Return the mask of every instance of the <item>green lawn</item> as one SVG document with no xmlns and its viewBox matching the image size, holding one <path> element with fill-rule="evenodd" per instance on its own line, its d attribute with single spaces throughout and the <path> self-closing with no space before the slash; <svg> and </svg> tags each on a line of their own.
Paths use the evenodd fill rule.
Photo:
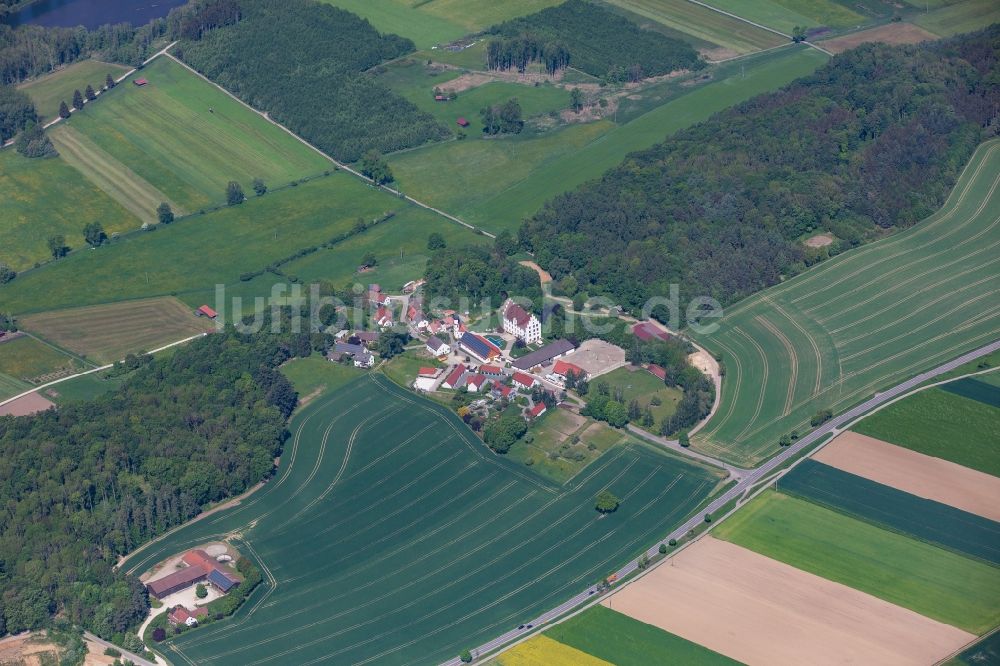
<svg viewBox="0 0 1000 666">
<path fill-rule="evenodd" d="M 799 26 L 809 28 L 824 26 L 834 28 L 843 28 L 859 26 L 869 21 L 866 17 L 850 9 L 846 3 L 840 3 L 835 0 L 707 0 L 706 4 L 790 35 L 794 27 Z"/>
<path fill-rule="evenodd" d="M 743 508 L 715 529 L 714 535 L 806 571 L 846 585 L 940 621 L 979 635 L 1000 623 L 1000 569 L 878 527 L 812 503 L 769 491 Z"/>
<path fill-rule="evenodd" d="M 666 664 L 683 664 L 693 666 L 734 666 L 740 663 L 700 645 L 600 605 L 596 605 L 544 632 L 546 636 L 618 666 L 646 666 L 651 663 Z"/>
<path fill-rule="evenodd" d="M 563 0 L 431 0 L 413 3 L 419 6 L 420 10 L 434 16 L 445 18 L 461 25 L 469 32 L 477 32 L 510 19 L 538 12 L 546 8 L 560 4 Z"/>
<path fill-rule="evenodd" d="M 251 181 L 259 176 L 272 188 L 332 168 L 327 160 L 278 127 L 168 57 L 159 57 L 141 71 L 141 76 L 150 82 L 141 88 L 125 81 L 68 120 L 69 126 L 84 135 L 106 154 L 158 189 L 187 212 L 224 203 L 227 182 L 235 180 L 252 196 Z"/>
<path fill-rule="evenodd" d="M 667 532 L 703 501 L 717 477 L 698 467 L 633 446 L 619 447 L 562 489 L 543 482 L 504 458 L 491 454 L 451 411 L 414 395 L 378 373 L 370 374 L 314 400 L 293 417 L 277 476 L 241 505 L 188 524 L 125 560 L 122 570 L 134 574 L 181 550 L 224 534 L 239 534 L 234 544 L 261 567 L 266 581 L 234 618 L 185 633 L 160 645 L 171 661 L 221 666 L 252 663 L 297 664 L 326 660 L 337 663 L 436 664 L 454 656 L 464 647 L 481 643 L 553 606 Z M 618 511 L 602 519 L 593 508 L 593 497 L 605 486 L 623 499 Z"/>
<path fill-rule="evenodd" d="M 308 403 L 318 396 L 338 389 L 360 376 L 364 371 L 354 367 L 331 362 L 319 354 L 304 358 L 294 358 L 283 365 L 280 370 L 292 383 L 299 395 L 300 401 Z"/>
<path fill-rule="evenodd" d="M 796 430 L 802 435 L 811 428 L 810 421 L 820 408 L 840 412 L 886 388 L 995 339 L 1000 319 L 1000 307 L 990 286 L 997 280 L 990 246 L 983 243 L 1000 211 L 1000 197 L 990 196 L 1000 170 L 1000 140 L 984 143 L 974 154 L 941 210 L 905 231 L 839 255 L 794 277 L 727 308 L 716 332 L 693 336 L 709 350 L 722 356 L 726 372 L 719 409 L 692 441 L 695 448 L 743 466 L 755 465 L 778 450 L 780 437 Z"/>
<path fill-rule="evenodd" d="M 214 302 L 215 285 L 231 285 L 235 295 L 269 295 L 271 284 L 282 280 L 266 275 L 254 285 L 255 293 L 241 292 L 240 274 L 266 268 L 270 263 L 352 229 L 358 216 L 370 220 L 396 209 L 397 215 L 383 224 L 388 238 L 416 238 L 426 247 L 427 229 L 451 228 L 463 229 L 429 212 L 403 202 L 340 171 L 300 185 L 253 198 L 241 205 L 222 209 L 205 215 L 186 218 L 163 228 L 130 236 L 97 250 L 76 253 L 41 270 L 28 273 L 1 287 L 6 308 L 18 314 L 159 295 L 196 293 L 197 302 Z M 313 256 L 323 256 L 326 269 L 349 276 L 358 263 L 350 253 L 346 258 L 335 249 L 318 251 Z M 399 251 L 393 246 L 382 246 L 387 255 Z M 367 232 L 355 238 L 362 244 Z M 466 230 L 469 239 L 478 238 Z M 383 231 L 380 224 L 373 231 Z"/>
<path fill-rule="evenodd" d="M 612 390 L 612 397 L 616 387 L 621 389 L 624 397 L 623 402 L 626 406 L 634 399 L 638 401 L 642 407 L 650 406 L 652 413 L 657 424 L 674 414 L 677 405 L 683 396 L 682 390 L 666 386 L 664 382 L 641 368 L 623 367 L 598 377 L 591 383 L 591 391 L 601 382 L 606 382 Z M 652 405 L 651 400 L 654 395 L 660 398 L 661 405 Z"/>
<path fill-rule="evenodd" d="M 82 364 L 63 353 L 31 337 L 25 336 L 6 342 L 0 343 L 0 373 L 34 384 L 41 383 L 44 376 L 53 373 L 78 369 Z"/>
<path fill-rule="evenodd" d="M 0 400 L 8 398 L 23 392 L 31 388 L 31 385 L 14 377 L 0 373 Z"/>
<path fill-rule="evenodd" d="M 762 92 L 772 90 L 812 71 L 825 62 L 826 56 L 809 47 L 795 46 L 747 59 L 742 65 L 727 65 L 713 70 L 714 80 L 704 85 L 686 86 L 676 82 L 657 87 L 655 94 L 664 96 L 664 102 L 618 126 L 607 120 L 560 128 L 546 133 L 513 139 L 452 141 L 391 156 L 390 165 L 403 191 L 492 232 L 507 230 L 515 232 L 523 219 L 539 210 L 546 201 L 587 181 L 601 176 L 606 170 L 618 165 L 629 152 L 647 148 L 677 131 Z M 628 101 L 641 109 L 646 100 Z"/>
<path fill-rule="evenodd" d="M 996 476 L 1000 475 L 1000 409 L 981 402 L 936 388 L 918 392 L 867 417 L 852 428 L 857 432 Z"/>
<path fill-rule="evenodd" d="M 410 350 L 391 359 L 383 368 L 386 375 L 396 383 L 405 388 L 410 388 L 417 377 L 421 368 L 426 367 L 440 368 L 444 365 L 435 358 L 430 357 L 425 350 Z"/>
<path fill-rule="evenodd" d="M 88 84 L 97 92 L 104 86 L 108 73 L 115 79 L 130 69 L 119 64 L 107 63 L 91 59 L 76 62 L 43 77 L 19 86 L 32 99 L 39 114 L 46 120 L 54 118 L 58 115 L 60 102 L 64 101 L 71 107 L 74 91 L 79 90 L 82 94 Z"/>
<path fill-rule="evenodd" d="M 11 149 L 0 150 L 0 261 L 20 271 L 51 258 L 47 238 L 57 234 L 63 235 L 70 247 L 80 248 L 85 245 L 82 235 L 83 226 L 98 220 L 108 234 L 137 229 L 141 223 L 122 206 L 92 184 L 61 158 L 27 159 Z"/>
<path fill-rule="evenodd" d="M 787 39 L 777 34 L 686 0 L 607 0 L 612 4 L 676 30 L 689 34 L 700 40 L 718 45 L 724 52 L 717 50 L 709 54 L 714 57 L 724 57 L 753 52 L 786 43 Z M 757 0 L 746 0 L 753 3 Z"/>
<path fill-rule="evenodd" d="M 988 26 L 993 23 L 1000 21 L 1000 5 L 994 0 L 964 0 L 960 2 L 939 8 L 927 13 L 920 13 L 914 16 L 913 22 L 917 25 L 942 37 L 946 37 L 961 33 L 977 30 Z"/>
<path fill-rule="evenodd" d="M 531 424 L 528 433 L 511 447 L 507 455 L 510 459 L 528 467 L 534 472 L 559 484 L 564 484 L 614 446 L 627 440 L 626 433 L 562 409 L 550 409 Z"/>
</svg>

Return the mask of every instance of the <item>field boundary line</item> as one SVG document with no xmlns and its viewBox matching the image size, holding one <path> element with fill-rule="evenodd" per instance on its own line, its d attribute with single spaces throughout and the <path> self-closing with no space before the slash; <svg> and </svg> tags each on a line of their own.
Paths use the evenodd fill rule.
<svg viewBox="0 0 1000 666">
<path fill-rule="evenodd" d="M 251 106 L 231 92 L 202 74 L 170 53 L 169 49 L 178 42 L 174 42 L 166 47 L 154 56 L 163 55 L 169 58 L 200 78 L 222 91 L 237 102 L 282 130 L 332 163 L 338 168 L 347 172 L 367 182 L 375 188 L 380 189 L 417 206 L 437 214 L 474 232 L 482 234 L 495 239 L 496 235 L 477 227 L 457 217 L 416 199 L 388 186 L 375 183 L 372 179 L 344 163 L 339 161 L 277 121 L 270 117 L 268 112 L 259 110 Z"/>
<path fill-rule="evenodd" d="M 786 38 L 790 40 L 794 43 L 792 36 L 770 27 L 753 21 L 697 0 L 687 0 L 691 3 L 730 17 L 758 28 Z M 833 57 L 833 53 L 807 40 L 802 40 L 803 43 L 827 55 Z"/>
<path fill-rule="evenodd" d="M 51 381 L 0 401 L 0 406 L 3 406 L 30 394 L 60 383 L 85 375 L 112 368 L 114 363 L 104 365 L 92 368 L 88 370 Z M 206 333 L 200 333 L 165 345 L 147 352 L 148 356 L 204 336 L 209 335 Z"/>
</svg>

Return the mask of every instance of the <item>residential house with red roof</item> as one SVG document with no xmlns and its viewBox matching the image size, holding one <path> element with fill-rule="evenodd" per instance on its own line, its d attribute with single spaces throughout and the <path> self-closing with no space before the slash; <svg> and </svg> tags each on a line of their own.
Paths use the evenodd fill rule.
<svg viewBox="0 0 1000 666">
<path fill-rule="evenodd" d="M 513 380 L 515 387 L 520 388 L 529 389 L 537 383 L 535 378 L 528 374 L 520 372 L 515 372 L 513 376 Z"/>
<path fill-rule="evenodd" d="M 458 364 L 447 376 L 441 386 L 448 389 L 456 389 L 461 387 L 464 383 L 467 370 L 464 364 Z"/>
<path fill-rule="evenodd" d="M 533 419 L 536 418 L 548 410 L 544 402 L 539 401 L 530 409 L 528 413 L 529 417 Z"/>
</svg>

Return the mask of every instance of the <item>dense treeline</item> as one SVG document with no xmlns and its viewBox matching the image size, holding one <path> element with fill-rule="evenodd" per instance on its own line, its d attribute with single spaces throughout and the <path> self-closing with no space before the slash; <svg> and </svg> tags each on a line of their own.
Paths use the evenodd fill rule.
<svg viewBox="0 0 1000 666">
<path fill-rule="evenodd" d="M 491 308 L 498 308 L 508 295 L 540 301 L 542 296 L 537 274 L 532 270 L 520 265 L 495 248 L 491 251 L 477 245 L 437 250 L 428 261 L 425 275 L 427 282 L 425 287 L 427 295 L 432 299 L 446 299 L 452 308 L 457 308 L 461 299 L 466 298 L 471 301 L 470 306 L 475 308 L 483 299 L 489 299 Z"/>
<path fill-rule="evenodd" d="M 0 84 L 10 84 L 43 75 L 57 68 L 79 60 L 94 57 L 108 61 L 137 65 L 152 54 L 151 47 L 155 41 L 163 38 L 169 28 L 168 20 L 159 19 L 137 28 L 127 23 L 102 26 L 91 31 L 82 27 L 70 28 L 26 25 L 15 28 L 0 23 Z"/>
<path fill-rule="evenodd" d="M 497 37 L 487 44 L 487 67 L 494 69 L 516 69 L 523 71 L 530 62 L 542 62 L 550 73 L 571 63 L 574 67 L 595 76 L 618 80 L 636 80 L 681 69 L 696 69 L 704 66 L 697 53 L 689 44 L 657 32 L 646 30 L 604 7 L 582 0 L 569 0 L 560 5 L 492 27 L 489 32 Z"/>
<path fill-rule="evenodd" d="M 120 390 L 90 402 L 67 405 L 29 418 L 0 417 L 0 635 L 44 626 L 56 614 L 109 639 L 136 626 L 148 609 L 148 596 L 138 580 L 111 569 L 118 557 L 151 538 L 197 515 L 204 505 L 240 493 L 270 474 L 286 434 L 285 423 L 298 398 L 292 386 L 275 368 L 291 354 L 288 344 L 273 334 L 243 335 L 228 331 L 197 340 L 164 360 L 135 359 L 121 370 L 135 371 Z"/>
<path fill-rule="evenodd" d="M 267 110 L 272 117 L 340 160 L 355 161 L 371 149 L 386 153 L 446 137 L 448 131 L 427 114 L 364 72 L 385 61 L 415 50 L 412 41 L 393 35 L 380 35 L 368 22 L 348 12 L 309 0 L 239 0 L 239 22 L 202 33 L 199 39 L 184 39 L 178 52 L 185 61 L 256 108 Z"/>
<path fill-rule="evenodd" d="M 557 280 L 572 274 L 581 290 L 610 295 L 629 308 L 638 308 L 649 296 L 669 294 L 669 283 L 680 283 L 682 297 L 711 296 L 725 303 L 747 296 L 822 258 L 828 250 L 806 250 L 798 240 L 815 229 L 833 232 L 840 240 L 833 252 L 855 245 L 885 229 L 910 226 L 939 208 L 976 145 L 986 136 L 996 134 L 1000 92 L 997 80 L 1000 25 L 942 43 L 908 46 L 866 45 L 838 56 L 814 73 L 775 93 L 762 95 L 673 136 L 670 140 L 630 157 L 598 181 L 556 198 L 520 228 L 520 241 Z"/>
<path fill-rule="evenodd" d="M 18 90 L 12 86 L 0 85 L 0 144 L 2 144 L 19 132 L 28 124 L 37 122 L 38 118 L 34 104 L 24 92 Z"/>
</svg>

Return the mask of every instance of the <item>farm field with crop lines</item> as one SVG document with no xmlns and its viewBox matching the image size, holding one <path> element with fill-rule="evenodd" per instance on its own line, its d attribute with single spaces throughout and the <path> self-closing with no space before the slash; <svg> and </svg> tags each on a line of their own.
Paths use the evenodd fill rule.
<svg viewBox="0 0 1000 666">
<path fill-rule="evenodd" d="M 1000 523 L 941 503 L 919 497 L 812 460 L 805 460 L 780 479 L 777 486 L 781 492 L 799 497 L 860 519 L 1000 566 Z"/>
<path fill-rule="evenodd" d="M 137 574 L 173 553 L 209 540 L 228 536 L 265 571 L 265 582 L 232 619 L 183 634 L 161 645 L 174 663 L 220 664 L 437 663 L 525 621 L 611 571 L 689 515 L 719 481 L 714 473 L 637 445 L 619 446 L 560 489 L 489 451 L 447 409 L 416 397 L 374 372 L 312 402 L 294 417 L 277 476 L 241 505 L 187 525 L 135 553 L 122 567 Z M 623 499 L 617 511 L 603 517 L 594 510 L 594 496 L 606 487 Z"/>
<path fill-rule="evenodd" d="M 833 258 L 803 274 L 728 308 L 715 333 L 693 336 L 711 351 L 721 354 L 726 370 L 720 409 L 692 441 L 695 448 L 737 464 L 756 465 L 778 450 L 781 435 L 808 430 L 812 416 L 822 409 L 843 410 L 887 386 L 994 339 L 1000 320 L 1000 190 L 1000 141 L 991 140 L 977 149 L 941 210 L 909 230 Z"/>
</svg>

